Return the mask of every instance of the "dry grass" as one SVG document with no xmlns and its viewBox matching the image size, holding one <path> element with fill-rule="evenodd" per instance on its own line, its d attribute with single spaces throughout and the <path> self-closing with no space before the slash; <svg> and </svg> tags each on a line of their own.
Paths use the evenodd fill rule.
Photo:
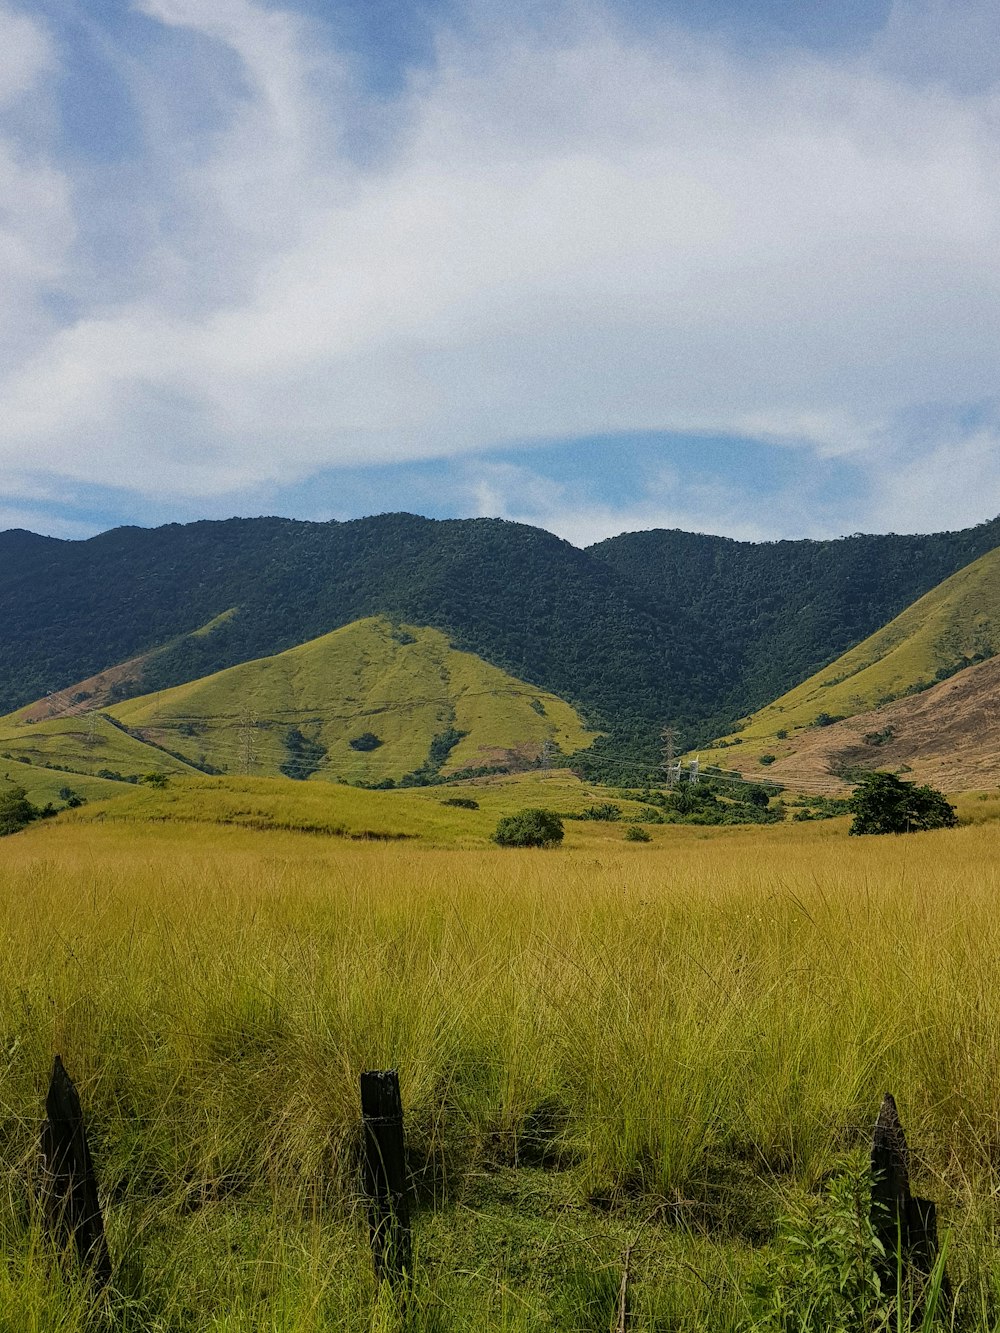
<svg viewBox="0 0 1000 1333">
<path fill-rule="evenodd" d="M 186 825 L 60 821 L 5 840 L 0 875 L 0 1135 L 10 1188 L 0 1305 L 17 1300 L 35 1321 L 0 1328 L 82 1328 L 73 1291 L 47 1287 L 21 1217 L 47 1072 L 54 1052 L 62 1053 L 88 1109 L 125 1295 L 114 1326 L 140 1329 L 389 1328 L 372 1292 L 353 1189 L 359 1070 L 399 1066 L 415 1170 L 426 1205 L 416 1224 L 430 1276 L 413 1328 L 606 1328 L 558 1312 L 595 1253 L 617 1255 L 635 1209 L 672 1200 L 674 1226 L 654 1227 L 659 1265 L 636 1284 L 651 1313 L 641 1328 L 752 1328 L 746 1292 L 779 1200 L 815 1186 L 863 1138 L 886 1088 L 895 1091 L 915 1150 L 915 1187 L 938 1200 L 945 1224 L 955 1229 L 954 1271 L 982 1311 L 997 1264 L 993 1235 L 1000 1129 L 1000 940 L 995 823 L 906 838 L 847 840 L 842 824 L 741 831 L 682 830 L 648 849 L 605 840 L 558 853 L 354 844 L 298 834 Z M 472 1233 L 483 1235 L 479 1260 L 463 1248 Z M 514 1168 L 543 1158 L 560 1171 Z M 694 1262 L 701 1286 L 682 1274 Z"/>
</svg>

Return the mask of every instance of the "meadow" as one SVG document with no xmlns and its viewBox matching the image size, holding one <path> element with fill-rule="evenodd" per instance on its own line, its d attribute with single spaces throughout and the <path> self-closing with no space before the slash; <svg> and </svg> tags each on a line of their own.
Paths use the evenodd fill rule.
<svg viewBox="0 0 1000 1333">
<path fill-rule="evenodd" d="M 856 1325 L 821 1313 L 856 1237 L 843 1201 L 858 1183 L 882 1093 L 894 1091 L 913 1151 L 913 1189 L 937 1201 L 963 1329 L 1000 1329 L 1000 934 L 996 799 L 962 802 L 963 828 L 908 837 L 848 839 L 845 820 L 757 829 L 656 828 L 652 845 L 628 845 L 617 827 L 574 823 L 561 850 L 515 851 L 465 844 L 448 821 L 485 812 L 443 810 L 439 839 L 415 828 L 409 841 L 380 841 L 291 828 L 144 815 L 138 804 L 166 794 L 142 792 L 70 813 L 4 840 L 0 862 L 0 1136 L 6 1188 L 0 1196 L 0 1331 L 92 1329 L 299 1333 L 314 1330 L 615 1330 L 627 1252 L 631 1331 L 888 1328 L 878 1310 Z M 45 1085 L 57 1051 L 81 1090 L 104 1201 L 116 1286 L 95 1309 L 79 1279 L 53 1262 L 31 1205 Z M 375 1288 L 358 1185 L 359 1071 L 400 1069 L 414 1191 L 415 1284 L 405 1311 Z"/>
</svg>

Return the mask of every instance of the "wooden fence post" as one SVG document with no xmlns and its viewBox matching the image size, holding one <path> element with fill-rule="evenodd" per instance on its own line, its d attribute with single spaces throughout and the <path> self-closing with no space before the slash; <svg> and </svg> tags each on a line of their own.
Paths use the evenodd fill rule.
<svg viewBox="0 0 1000 1333">
<path fill-rule="evenodd" d="M 66 1072 L 60 1057 L 56 1054 L 45 1105 L 47 1118 L 43 1123 L 40 1143 L 43 1175 L 42 1199 L 45 1222 L 50 1233 L 62 1247 L 74 1242 L 81 1265 L 90 1271 L 96 1283 L 102 1288 L 110 1282 L 112 1273 L 98 1196 L 96 1179 L 87 1141 L 81 1104 L 76 1088 Z"/>
<path fill-rule="evenodd" d="M 371 1245 L 376 1277 L 397 1282 L 405 1280 L 411 1272 L 411 1245 L 401 1096 L 397 1070 L 363 1072 L 360 1079 L 361 1101 L 364 1130 L 363 1186 L 367 1202 Z"/>
<path fill-rule="evenodd" d="M 927 1278 L 933 1270 L 938 1254 L 936 1207 L 933 1201 L 911 1196 L 909 1179 L 909 1150 L 893 1096 L 885 1094 L 874 1129 L 871 1154 L 871 1219 L 874 1232 L 884 1251 L 884 1257 L 877 1261 L 878 1276 L 884 1295 L 895 1294 L 901 1265 L 904 1279 L 911 1270 Z M 946 1275 L 942 1282 L 942 1295 L 946 1300 L 950 1290 Z"/>
</svg>

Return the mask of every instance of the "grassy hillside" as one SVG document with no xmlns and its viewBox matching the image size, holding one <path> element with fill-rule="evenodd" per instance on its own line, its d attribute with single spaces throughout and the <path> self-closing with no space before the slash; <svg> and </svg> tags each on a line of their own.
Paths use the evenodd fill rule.
<svg viewBox="0 0 1000 1333">
<path fill-rule="evenodd" d="M 275 656 L 248 662 L 200 680 L 115 705 L 108 712 L 130 731 L 195 763 L 221 771 L 276 775 L 299 762 L 297 775 L 344 781 L 398 779 L 428 766 L 445 772 L 503 762 L 506 752 L 517 747 L 534 759 L 545 743 L 569 753 L 594 740 L 575 711 L 562 700 L 517 680 L 471 654 L 454 650 L 440 631 L 398 625 L 377 616 L 363 620 Z"/>
<path fill-rule="evenodd" d="M 578 813 L 600 801 L 614 801 L 627 819 L 638 815 L 643 807 L 639 802 L 621 798 L 617 793 L 581 782 L 565 770 L 552 772 L 490 777 L 439 787 L 386 791 L 373 791 L 323 782 L 305 784 L 288 779 L 235 776 L 174 778 L 164 788 L 130 787 L 112 801 L 92 803 L 64 816 L 73 822 L 214 826 L 317 834 L 359 841 L 415 840 L 438 846 L 486 847 L 500 817 L 527 806 L 541 806 L 566 816 Z M 622 843 L 630 824 L 570 819 L 565 826 L 565 847 L 581 847 Z M 653 842 L 689 833 L 684 828 L 651 825 L 647 831 Z M 454 805 L 454 800 L 475 801 L 477 809 Z M 690 836 L 700 836 L 704 829 L 690 829 Z"/>
<path fill-rule="evenodd" d="M 908 780 L 930 784 L 948 793 L 1000 788 L 1000 743 L 995 722 L 1000 715 L 1000 655 L 966 668 L 931 688 L 829 725 L 800 729 L 785 739 L 764 739 L 721 753 L 741 760 L 747 777 L 766 772 L 767 778 L 792 790 L 815 794 L 842 795 L 853 785 L 860 770 L 882 769 L 907 775 Z M 775 756 L 766 768 L 759 762 L 762 753 Z"/>
<path fill-rule="evenodd" d="M 66 799 L 60 793 L 66 789 L 87 801 L 100 801 L 106 798 L 115 797 L 132 790 L 131 786 L 118 781 L 52 769 L 0 756 L 0 794 L 15 785 L 24 788 L 31 803 L 43 807 L 50 803 L 60 808 Z"/>
<path fill-rule="evenodd" d="M 126 776 L 143 776 L 150 773 L 176 774 L 192 771 L 189 765 L 130 736 L 101 713 L 94 712 L 87 715 L 75 715 L 32 722 L 17 714 L 0 719 L 0 766 L 5 759 L 19 761 L 21 765 L 47 766 L 93 777 L 108 773 Z"/>
<path fill-rule="evenodd" d="M 768 706 L 753 714 L 744 725 L 708 753 L 709 762 L 739 763 L 762 753 L 782 754 L 793 745 L 793 738 L 805 729 L 861 714 L 901 697 L 922 691 L 970 664 L 1000 652 L 1000 548 L 986 554 L 940 584 L 880 630 Z M 725 747 L 736 744 L 743 748 L 726 751 Z"/>
<path fill-rule="evenodd" d="M 780 694 L 875 630 L 947 576 L 1000 543 L 1000 520 L 962 532 L 903 536 L 859 535 L 841 540 L 750 543 L 673 531 L 628 534 L 582 551 L 539 529 L 495 519 L 430 521 L 400 513 L 342 523 L 305 523 L 275 518 L 118 529 L 78 543 L 0 532 L 0 710 L 11 709 L 140 657 L 145 693 L 192 681 L 242 662 L 282 652 L 367 616 L 381 615 L 442 630 L 452 643 L 579 707 L 594 724 L 617 733 L 594 745 L 611 775 L 620 760 L 656 763 L 658 730 L 668 720 L 682 725 L 691 743 L 718 734 L 743 714 Z"/>
</svg>

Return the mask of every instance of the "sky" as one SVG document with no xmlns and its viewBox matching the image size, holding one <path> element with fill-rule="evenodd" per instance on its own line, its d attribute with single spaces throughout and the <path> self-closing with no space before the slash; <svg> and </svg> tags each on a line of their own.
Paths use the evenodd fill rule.
<svg viewBox="0 0 1000 1333">
<path fill-rule="evenodd" d="M 1000 9 L 995 0 L 100 0 L 0 0 L 0 521 L 0 525 L 80 538 L 112 526 L 271 513 L 326 521 L 400 509 L 436 517 L 499 516 L 543 526 L 580 545 L 639 528 L 676 527 L 752 540 L 962 528 L 1000 514 Z"/>
</svg>

